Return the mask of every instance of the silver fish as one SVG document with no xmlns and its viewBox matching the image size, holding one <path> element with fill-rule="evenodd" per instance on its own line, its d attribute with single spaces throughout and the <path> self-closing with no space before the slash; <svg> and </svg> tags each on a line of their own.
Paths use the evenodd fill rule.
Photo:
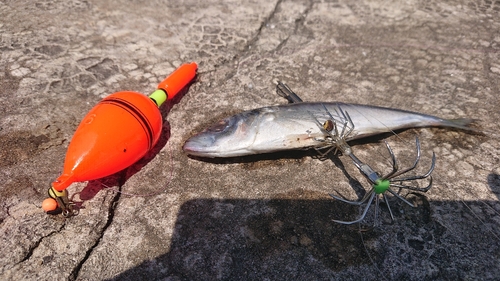
<svg viewBox="0 0 500 281">
<path fill-rule="evenodd" d="M 224 119 L 187 140 L 182 149 L 187 153 L 194 156 L 214 158 L 215 157 L 233 157 L 295 149 L 316 148 L 324 146 L 324 134 L 318 125 L 333 118 L 340 132 L 346 124 L 346 114 L 351 117 L 354 127 L 351 133 L 345 138 L 348 141 L 391 131 L 416 127 L 449 127 L 466 130 L 474 130 L 468 126 L 474 119 L 444 119 L 434 116 L 396 109 L 364 105 L 340 103 L 314 103 L 302 102 L 276 106 L 265 107 L 243 112 Z"/>
</svg>

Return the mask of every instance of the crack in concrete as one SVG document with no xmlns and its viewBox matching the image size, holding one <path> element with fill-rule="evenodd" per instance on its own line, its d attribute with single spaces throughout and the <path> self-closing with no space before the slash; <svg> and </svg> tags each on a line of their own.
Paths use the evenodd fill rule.
<svg viewBox="0 0 500 281">
<path fill-rule="evenodd" d="M 94 250 L 94 249 L 98 247 L 104 235 L 108 228 L 113 222 L 115 210 L 122 194 L 118 191 L 111 201 L 109 206 L 107 220 L 94 244 L 89 247 L 84 256 L 72 270 L 68 277 L 68 280 L 77 280 L 80 272 L 83 266 L 90 257 Z M 280 6 L 283 0 L 278 0 L 270 14 L 263 20 L 254 37 L 249 40 L 242 51 L 233 56 L 233 60 L 227 62 L 230 63 L 242 56 L 244 56 L 251 51 L 262 34 L 263 30 L 272 20 L 278 12 Z M 45 239 L 61 231 L 66 226 L 63 223 L 60 228 L 42 237 L 29 247 L 27 254 L 16 264 L 20 264 L 30 259 L 35 251 Z M 304 24 L 304 21 L 313 5 L 313 1 L 309 1 L 309 5 L 296 21 L 294 29 L 292 34 L 296 34 L 298 29 Z M 290 36 L 288 36 L 278 47 L 284 45 Z M 120 190 L 124 183 L 125 182 L 120 182 Z"/>
<path fill-rule="evenodd" d="M 81 270 L 94 251 L 94 249 L 98 247 L 108 228 L 113 222 L 115 211 L 121 196 L 121 192 L 117 192 L 111 201 L 108 210 L 108 215 L 106 223 L 102 229 L 98 238 L 96 239 L 94 244 L 89 247 L 84 256 L 73 269 L 69 275 L 67 280 L 77 280 Z M 253 38 L 248 41 L 243 51 L 233 57 L 233 61 L 238 59 L 236 58 L 243 56 L 253 49 L 253 47 L 259 39 L 263 30 L 269 23 L 277 13 L 280 6 L 283 0 L 278 0 L 270 14 L 265 18 L 257 30 L 257 32 Z M 35 250 L 42 242 L 46 238 L 60 231 L 64 228 L 65 224 L 64 224 L 57 230 L 52 232 L 38 240 L 29 250 L 27 254 L 18 264 L 24 262 L 30 258 Z M 309 1 L 309 4 L 307 8 L 295 22 L 295 26 L 292 34 L 296 34 L 299 28 L 304 25 L 305 19 L 313 6 L 313 1 Z M 278 45 L 277 50 L 287 42 L 290 37 L 287 37 L 283 42 Z M 120 182 L 120 190 L 124 183 L 125 182 Z"/>
<path fill-rule="evenodd" d="M 244 57 L 249 51 L 253 49 L 253 47 L 259 39 L 263 29 L 272 19 L 276 14 L 278 11 L 278 9 L 281 4 L 283 0 L 278 0 L 275 5 L 274 8 L 270 14 L 266 17 L 257 30 L 257 32 L 254 37 L 249 40 L 242 51 L 237 53 L 229 60 L 224 64 L 227 65 L 231 65 L 241 57 Z M 237 74 L 237 70 L 230 71 L 227 76 L 227 80 L 231 79 L 232 78 Z"/>
<path fill-rule="evenodd" d="M 306 19 L 314 4 L 314 1 L 310 0 L 312 1 L 309 1 L 309 4 L 302 14 L 301 13 L 300 17 L 295 20 L 295 26 L 292 34 L 290 35 L 281 42 L 276 47 L 274 50 L 275 51 L 280 51 L 288 41 L 289 39 L 292 35 L 296 35 L 299 28 L 304 26 L 305 19 Z"/>
<path fill-rule="evenodd" d="M 59 232 L 64 228 L 65 224 L 63 224 L 59 229 L 55 230 L 44 236 L 40 237 L 35 243 L 30 246 L 27 253 L 24 257 L 23 259 L 13 265 L 18 265 L 30 259 L 34 252 L 39 246 L 45 238 L 52 236 L 54 234 Z"/>
<path fill-rule="evenodd" d="M 106 223 L 101 231 L 99 236 L 96 240 L 94 244 L 87 250 L 84 257 L 80 261 L 73 269 L 67 279 L 72 281 L 78 279 L 80 271 L 85 263 L 89 258 L 95 248 L 99 245 L 103 238 L 104 234 L 113 221 L 115 209 L 121 196 L 121 192 L 117 192 L 116 196 L 112 200 L 109 207 L 108 212 L 108 218 Z M 278 9 L 283 0 L 278 0 L 275 5 L 272 11 L 264 20 L 259 27 L 255 36 L 251 39 L 248 42 L 245 46 L 243 51 L 235 55 L 232 60 L 228 61 L 229 64 L 238 59 L 238 55 L 242 56 L 252 49 L 252 48 L 258 40 L 263 30 L 272 19 L 278 11 Z M 312 2 L 305 13 L 306 15 L 312 6 Z M 123 179 L 120 183 L 120 191 L 124 183 Z M 294 32 L 296 31 L 298 27 L 294 28 Z M 300 17 L 304 19 L 304 16 Z M 299 21 L 303 23 L 303 20 Z M 198 73 L 199 75 L 203 73 Z"/>
<path fill-rule="evenodd" d="M 305 19 L 306 19 L 313 8 L 314 4 L 314 1 L 309 1 L 309 4 L 302 14 L 299 19 L 296 20 L 296 25 L 294 30 L 294 34 L 296 34 L 298 29 L 301 27 L 304 27 Z"/>
<path fill-rule="evenodd" d="M 494 58 L 492 55 L 490 55 L 490 51 L 493 50 L 491 53 L 496 53 L 497 50 L 494 50 L 494 49 L 491 45 L 484 49 L 488 50 L 489 51 L 485 51 L 483 58 L 483 71 L 485 72 L 485 76 L 491 81 L 495 81 L 494 74 L 493 74 L 491 69 L 492 65 L 491 62 L 496 60 Z M 500 90 L 497 84 L 495 83 L 490 83 L 490 87 L 494 90 L 492 92 L 497 92 Z M 489 41 L 491 42 L 495 42 L 495 37 L 493 34 L 488 37 L 490 37 Z"/>
<path fill-rule="evenodd" d="M 272 12 L 267 16 L 258 29 L 256 34 L 253 38 L 249 40 L 244 49 L 241 53 L 245 53 L 253 47 L 258 40 L 263 30 L 276 14 L 278 11 L 278 9 L 281 4 L 283 0 L 278 0 L 276 3 L 274 8 Z"/>
<path fill-rule="evenodd" d="M 79 275 L 80 271 L 85 263 L 89 258 L 93 251 L 100 243 L 106 231 L 113 221 L 115 213 L 115 210 L 118 204 L 119 200 L 121 196 L 121 189 L 125 182 L 125 176 L 119 181 L 119 187 L 118 191 L 111 201 L 108 210 L 108 215 L 106 223 L 100 232 L 100 234 L 93 245 L 89 247 L 89 248 L 86 252 L 84 257 L 80 261 L 73 269 L 67 279 L 71 281 L 77 280 Z"/>
</svg>

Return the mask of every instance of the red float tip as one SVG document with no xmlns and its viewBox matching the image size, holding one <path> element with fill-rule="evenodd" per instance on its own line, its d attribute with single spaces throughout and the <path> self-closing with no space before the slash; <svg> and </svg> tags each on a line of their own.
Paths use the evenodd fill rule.
<svg viewBox="0 0 500 281">
<path fill-rule="evenodd" d="M 158 85 L 158 89 L 164 90 L 167 94 L 167 99 L 172 99 L 176 95 L 196 76 L 197 66 L 196 62 L 191 62 L 193 63 L 183 64 L 178 68 L 164 80 Z"/>
<path fill-rule="evenodd" d="M 74 177 L 73 175 L 63 174 L 55 180 L 52 184 L 55 190 L 59 191 L 59 192 L 64 190 L 65 189 L 74 182 Z"/>
</svg>

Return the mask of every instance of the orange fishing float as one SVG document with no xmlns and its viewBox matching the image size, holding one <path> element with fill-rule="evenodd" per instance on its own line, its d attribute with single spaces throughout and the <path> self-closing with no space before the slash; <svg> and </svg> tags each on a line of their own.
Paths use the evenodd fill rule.
<svg viewBox="0 0 500 281">
<path fill-rule="evenodd" d="M 68 147 L 62 175 L 55 180 L 48 192 L 50 197 L 57 202 L 57 206 L 47 198 L 44 202 L 43 209 L 47 212 L 53 211 L 52 207 L 60 207 L 64 216 L 71 216 L 74 212 L 71 202 L 68 198 L 66 188 L 73 183 L 98 179 L 113 174 L 130 166 L 144 156 L 157 142 L 160 136 L 162 127 L 162 117 L 159 108 L 164 101 L 174 98 L 196 75 L 197 64 L 193 62 L 189 64 L 183 64 L 158 85 L 157 89 L 148 97 L 140 93 L 128 91 L 117 92 L 106 97 L 88 112 L 78 127 Z"/>
</svg>

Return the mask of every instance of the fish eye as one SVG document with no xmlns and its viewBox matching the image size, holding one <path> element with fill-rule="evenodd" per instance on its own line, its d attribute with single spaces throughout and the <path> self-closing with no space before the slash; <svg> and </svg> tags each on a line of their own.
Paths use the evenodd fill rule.
<svg viewBox="0 0 500 281">
<path fill-rule="evenodd" d="M 214 132 L 221 132 L 225 130 L 230 124 L 230 120 L 227 118 L 222 120 L 221 120 L 208 129 L 207 130 L 207 131 Z"/>
<path fill-rule="evenodd" d="M 327 132 L 331 132 L 334 128 L 334 125 L 332 120 L 329 119 L 324 122 L 323 127 Z"/>
</svg>

